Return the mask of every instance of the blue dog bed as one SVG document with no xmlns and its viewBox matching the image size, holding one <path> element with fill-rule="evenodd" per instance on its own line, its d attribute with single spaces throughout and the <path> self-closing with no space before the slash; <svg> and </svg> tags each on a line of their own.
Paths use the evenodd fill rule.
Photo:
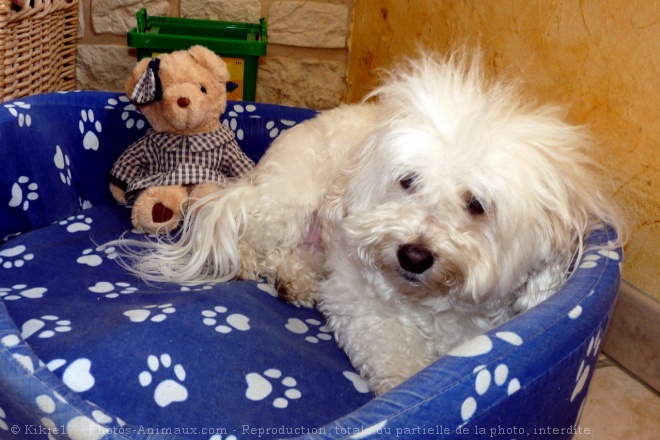
<svg viewBox="0 0 660 440">
<path fill-rule="evenodd" d="M 494 330 L 459 347 L 389 393 L 375 399 L 341 351 L 316 310 L 292 307 L 278 299 L 273 288 L 264 282 L 242 281 L 202 285 L 146 284 L 127 273 L 114 261 L 116 250 L 102 245 L 130 229 L 130 210 L 114 202 L 107 188 L 107 173 L 118 155 L 149 128 L 140 113 L 120 94 L 100 92 L 73 92 L 42 95 L 0 104 L 0 306 L 0 438 L 146 439 L 185 438 L 220 440 L 251 438 L 468 438 L 570 438 L 575 429 L 615 301 L 620 279 L 621 252 L 589 250 L 567 285 L 547 301 Z M 264 104 L 230 102 L 223 118 L 247 154 L 257 161 L 272 140 L 286 129 L 316 114 L 311 110 Z M 615 239 L 610 231 L 599 231 L 588 237 L 589 248 Z"/>
</svg>

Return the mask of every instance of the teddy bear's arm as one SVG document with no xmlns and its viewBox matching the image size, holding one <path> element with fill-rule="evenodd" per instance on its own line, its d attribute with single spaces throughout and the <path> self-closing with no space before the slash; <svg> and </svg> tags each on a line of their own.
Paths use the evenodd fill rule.
<svg viewBox="0 0 660 440">
<path fill-rule="evenodd" d="M 110 174 L 113 178 L 126 184 L 136 180 L 142 178 L 146 172 L 146 162 L 149 156 L 147 153 L 147 139 L 143 137 L 127 148 L 117 160 L 114 164 Z"/>
<path fill-rule="evenodd" d="M 228 142 L 225 146 L 224 156 L 225 156 L 222 162 L 221 171 L 226 177 L 240 177 L 250 172 L 254 168 L 255 164 L 240 148 L 236 142 Z"/>
</svg>

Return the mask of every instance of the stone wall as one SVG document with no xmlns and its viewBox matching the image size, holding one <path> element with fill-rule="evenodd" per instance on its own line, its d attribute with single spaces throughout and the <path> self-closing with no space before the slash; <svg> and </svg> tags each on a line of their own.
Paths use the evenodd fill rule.
<svg viewBox="0 0 660 440">
<path fill-rule="evenodd" d="M 136 51 L 126 45 L 126 32 L 136 26 L 135 13 L 144 6 L 149 15 L 209 19 L 225 21 L 258 22 L 260 17 L 266 17 L 268 29 L 267 55 L 259 59 L 256 100 L 319 109 L 332 108 L 344 100 L 347 92 L 346 76 L 348 61 L 347 41 L 354 0 L 312 0 L 302 1 L 268 0 L 82 0 L 80 38 L 78 49 L 78 87 L 84 89 L 123 91 L 124 83 L 136 62 Z"/>
</svg>

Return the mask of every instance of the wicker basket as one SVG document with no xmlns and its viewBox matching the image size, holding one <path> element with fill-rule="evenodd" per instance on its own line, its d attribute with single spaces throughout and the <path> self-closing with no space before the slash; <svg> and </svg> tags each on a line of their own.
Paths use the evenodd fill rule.
<svg viewBox="0 0 660 440">
<path fill-rule="evenodd" d="M 79 0 L 26 0 L 26 4 L 20 11 L 12 10 L 11 0 L 0 0 L 0 102 L 11 99 L 38 93 L 63 90 L 72 90 L 76 88 L 76 67 Z"/>
</svg>

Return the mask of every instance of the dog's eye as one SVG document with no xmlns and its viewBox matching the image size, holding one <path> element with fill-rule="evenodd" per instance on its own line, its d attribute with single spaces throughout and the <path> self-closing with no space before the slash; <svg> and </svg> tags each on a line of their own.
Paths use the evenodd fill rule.
<svg viewBox="0 0 660 440">
<path fill-rule="evenodd" d="M 466 208 L 471 215 L 476 216 L 481 215 L 485 213 L 485 209 L 481 201 L 477 197 L 472 194 L 470 194 L 467 200 Z"/>
<path fill-rule="evenodd" d="M 407 191 L 410 191 L 414 185 L 417 180 L 417 176 L 414 174 L 410 174 L 400 178 L 399 183 L 402 188 Z"/>
<path fill-rule="evenodd" d="M 207 92 L 206 88 L 204 86 L 200 86 L 200 89 L 202 93 L 206 94 Z"/>
</svg>

